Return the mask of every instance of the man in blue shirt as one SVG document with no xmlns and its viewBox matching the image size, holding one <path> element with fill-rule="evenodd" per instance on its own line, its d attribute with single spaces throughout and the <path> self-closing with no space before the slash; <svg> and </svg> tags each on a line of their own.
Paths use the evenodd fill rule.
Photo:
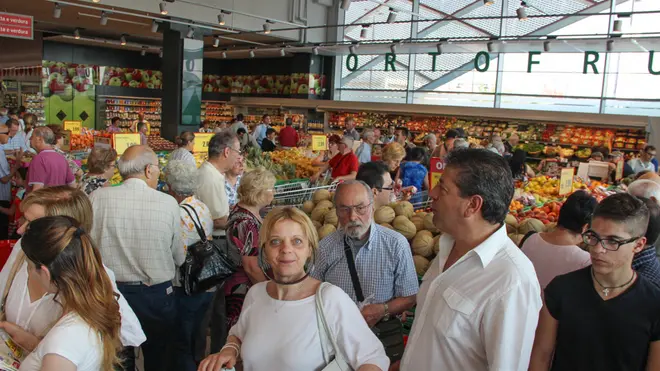
<svg viewBox="0 0 660 371">
<path fill-rule="evenodd" d="M 9 119 L 8 114 L 8 109 L 6 108 L 1 108 L 0 111 L 0 124 L 5 125 L 8 119 Z"/>
<path fill-rule="evenodd" d="M 361 145 L 357 149 L 355 152 L 356 155 L 360 164 L 366 163 L 371 161 L 371 153 L 372 147 L 376 140 L 375 134 L 373 129 L 365 129 L 362 134 L 363 141 Z"/>
<path fill-rule="evenodd" d="M 24 152 L 28 150 L 27 142 L 25 134 L 23 131 L 19 131 L 20 125 L 18 121 L 14 119 L 9 119 L 6 124 L 9 129 L 9 138 L 6 144 L 2 145 L 2 149 L 4 150 L 6 154 L 10 154 L 17 150 Z"/>
<path fill-rule="evenodd" d="M 254 133 L 254 137 L 259 145 L 259 147 L 261 147 L 264 139 L 267 135 L 267 131 L 270 127 L 271 123 L 271 119 L 269 115 L 265 114 L 262 118 L 262 122 L 255 128 Z"/>
</svg>

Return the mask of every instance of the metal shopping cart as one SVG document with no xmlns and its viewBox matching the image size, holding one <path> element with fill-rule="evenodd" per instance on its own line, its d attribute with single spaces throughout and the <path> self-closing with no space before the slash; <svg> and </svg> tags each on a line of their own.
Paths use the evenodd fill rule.
<svg viewBox="0 0 660 371">
<path fill-rule="evenodd" d="M 412 195 L 408 201 L 413 205 L 414 210 L 423 210 L 427 208 L 431 207 L 431 203 L 432 201 L 429 196 L 429 190 L 425 190 L 423 191 L 419 191 Z M 403 194 L 399 194 L 397 197 L 398 201 L 403 200 Z"/>
<path fill-rule="evenodd" d="M 284 184 L 276 185 L 274 199 L 272 205 L 268 210 L 269 210 L 275 207 L 288 206 L 302 207 L 302 205 L 305 201 L 312 200 L 314 192 L 323 189 L 327 190 L 329 192 L 335 192 L 338 183 L 333 183 L 326 185 L 311 184 L 309 180 L 302 180 L 302 181 Z"/>
</svg>

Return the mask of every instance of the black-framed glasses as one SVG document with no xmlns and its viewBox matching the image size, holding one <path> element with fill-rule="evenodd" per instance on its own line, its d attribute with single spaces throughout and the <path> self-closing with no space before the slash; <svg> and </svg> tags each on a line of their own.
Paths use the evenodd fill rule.
<svg viewBox="0 0 660 371">
<path fill-rule="evenodd" d="M 240 156 L 244 155 L 242 154 L 244 153 L 240 150 L 241 149 L 237 150 L 231 147 L 224 147 L 227 148 L 235 152 Z"/>
<path fill-rule="evenodd" d="M 582 234 L 582 238 L 584 243 L 588 246 L 596 246 L 599 242 L 605 250 L 612 251 L 617 251 L 621 246 L 635 241 L 643 236 L 635 237 L 629 239 L 623 240 L 619 240 L 611 238 L 602 238 L 597 234 L 593 231 L 589 230 Z"/>
<path fill-rule="evenodd" d="M 347 206 L 343 206 L 337 207 L 337 214 L 340 215 L 350 215 L 351 211 L 354 210 L 359 215 L 363 216 L 367 214 L 372 204 L 373 203 L 370 203 L 366 205 Z"/>
<path fill-rule="evenodd" d="M 381 191 L 393 191 L 394 189 L 394 187 L 392 186 L 388 187 L 382 187 L 378 189 Z"/>
</svg>

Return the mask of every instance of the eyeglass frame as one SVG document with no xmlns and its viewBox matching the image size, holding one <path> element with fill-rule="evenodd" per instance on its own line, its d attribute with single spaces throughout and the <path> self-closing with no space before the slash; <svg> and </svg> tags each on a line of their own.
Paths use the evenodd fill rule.
<svg viewBox="0 0 660 371">
<path fill-rule="evenodd" d="M 229 146 L 227 146 L 222 148 L 224 149 L 226 148 L 231 150 L 235 152 L 240 156 L 243 156 L 243 151 L 239 149 L 240 150 L 237 150 Z"/>
<path fill-rule="evenodd" d="M 373 201 L 365 205 L 342 206 L 336 208 L 337 214 L 340 215 L 350 215 L 350 213 L 354 210 L 357 215 L 362 216 L 368 215 L 367 214 L 367 210 L 373 205 Z M 361 209 L 364 211 L 359 211 Z"/>
<path fill-rule="evenodd" d="M 610 239 L 602 239 L 597 233 L 592 230 L 588 230 L 582 233 L 582 242 L 586 245 L 592 247 L 600 244 L 605 250 L 610 251 L 619 251 L 620 247 L 626 244 L 634 242 L 645 236 L 640 236 L 621 241 L 618 241 Z M 603 241 L 607 241 L 616 242 L 618 245 L 616 249 L 611 249 L 604 246 Z M 591 245 L 584 240 L 587 238 L 587 235 L 592 235 L 597 240 L 596 244 Z"/>
</svg>

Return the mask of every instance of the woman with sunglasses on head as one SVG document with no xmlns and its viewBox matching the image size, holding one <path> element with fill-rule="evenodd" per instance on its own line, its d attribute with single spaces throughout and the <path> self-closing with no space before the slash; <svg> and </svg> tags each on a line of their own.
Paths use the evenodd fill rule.
<svg viewBox="0 0 660 371">
<path fill-rule="evenodd" d="M 313 268 L 318 245 L 318 235 L 310 219 L 299 209 L 288 207 L 273 209 L 266 217 L 260 230 L 259 264 L 269 281 L 257 283 L 248 292 L 237 324 L 231 328 L 227 342 L 220 352 L 209 356 L 200 364 L 199 371 L 216 371 L 234 366 L 240 356 L 245 371 L 278 370 L 318 371 L 323 369 L 333 358 L 338 361 L 344 360 L 353 370 L 364 371 L 388 370 L 389 362 L 382 345 L 367 325 L 357 307 L 346 293 L 339 288 L 319 281 L 308 275 Z M 317 302 L 320 298 L 321 303 L 317 314 Z M 319 320 L 325 316 L 325 327 Z"/>
</svg>

